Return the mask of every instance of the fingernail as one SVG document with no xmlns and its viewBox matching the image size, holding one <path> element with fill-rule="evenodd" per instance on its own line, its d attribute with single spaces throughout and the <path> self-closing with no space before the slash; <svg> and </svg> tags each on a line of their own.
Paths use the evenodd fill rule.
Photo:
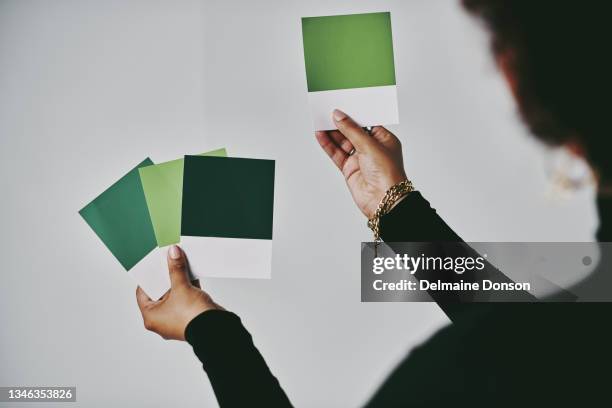
<svg viewBox="0 0 612 408">
<path fill-rule="evenodd" d="M 346 118 L 347 116 L 345 113 L 338 109 L 334 109 L 333 113 L 333 117 L 335 121 L 340 121 Z"/>
<path fill-rule="evenodd" d="M 181 255 L 181 252 L 178 246 L 174 245 L 169 249 L 169 255 L 171 259 L 176 260 L 180 259 Z"/>
</svg>

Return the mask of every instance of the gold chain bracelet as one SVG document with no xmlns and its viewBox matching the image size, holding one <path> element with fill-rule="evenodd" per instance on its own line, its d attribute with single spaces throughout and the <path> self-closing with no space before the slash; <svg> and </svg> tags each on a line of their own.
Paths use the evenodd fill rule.
<svg viewBox="0 0 612 408">
<path fill-rule="evenodd" d="M 374 232 L 375 250 L 381 240 L 380 235 L 380 218 L 384 215 L 388 213 L 397 201 L 414 190 L 413 186 L 410 180 L 406 179 L 401 182 L 396 184 L 389 188 L 381 200 L 372 218 L 368 220 L 367 226 Z"/>
</svg>

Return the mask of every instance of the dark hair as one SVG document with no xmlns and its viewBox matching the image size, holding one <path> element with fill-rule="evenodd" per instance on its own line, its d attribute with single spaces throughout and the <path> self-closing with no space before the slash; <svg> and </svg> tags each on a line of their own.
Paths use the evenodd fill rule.
<svg viewBox="0 0 612 408">
<path fill-rule="evenodd" d="M 514 80 L 514 90 L 522 117 L 535 135 L 546 143 L 556 145 L 577 141 L 588 160 L 601 175 L 612 176 L 612 152 L 610 138 L 612 113 L 610 108 L 612 99 L 609 83 L 612 72 L 610 65 L 610 45 L 612 26 L 606 2 L 601 1 L 531 0 L 462 0 L 465 7 L 473 14 L 481 18 L 491 33 L 493 53 L 505 60 Z"/>
</svg>

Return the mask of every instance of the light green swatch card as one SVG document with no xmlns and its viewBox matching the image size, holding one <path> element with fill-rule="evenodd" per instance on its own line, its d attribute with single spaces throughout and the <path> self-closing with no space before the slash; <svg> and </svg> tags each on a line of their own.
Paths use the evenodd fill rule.
<svg viewBox="0 0 612 408">
<path fill-rule="evenodd" d="M 140 177 L 156 240 L 159 247 L 180 243 L 181 225 L 182 198 L 184 163 L 184 159 L 178 159 L 154 165 L 139 168 Z M 227 157 L 227 153 L 225 147 L 201 154 L 203 156 Z"/>
</svg>

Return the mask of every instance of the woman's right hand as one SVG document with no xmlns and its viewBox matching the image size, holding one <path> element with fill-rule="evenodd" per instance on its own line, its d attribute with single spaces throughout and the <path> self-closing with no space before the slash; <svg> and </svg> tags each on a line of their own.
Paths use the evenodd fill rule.
<svg viewBox="0 0 612 408">
<path fill-rule="evenodd" d="M 145 328 L 158 334 L 164 339 L 185 340 L 185 330 L 188 324 L 198 315 L 209 310 L 226 310 L 213 301 L 209 295 L 200 288 L 199 281 L 190 282 L 188 270 L 189 266 L 186 256 L 182 249 L 174 245 L 168 250 L 168 265 L 171 288 L 161 299 L 154 301 L 138 286 L 136 293 L 137 302 L 141 312 Z"/>
<path fill-rule="evenodd" d="M 335 109 L 332 116 L 338 130 L 328 131 L 316 131 L 316 138 L 323 149 L 342 172 L 355 203 L 368 219 L 372 218 L 381 200 L 389 188 L 406 179 L 403 163 L 401 144 L 397 137 L 383 127 L 376 126 L 368 133 L 343 112 Z"/>
</svg>

